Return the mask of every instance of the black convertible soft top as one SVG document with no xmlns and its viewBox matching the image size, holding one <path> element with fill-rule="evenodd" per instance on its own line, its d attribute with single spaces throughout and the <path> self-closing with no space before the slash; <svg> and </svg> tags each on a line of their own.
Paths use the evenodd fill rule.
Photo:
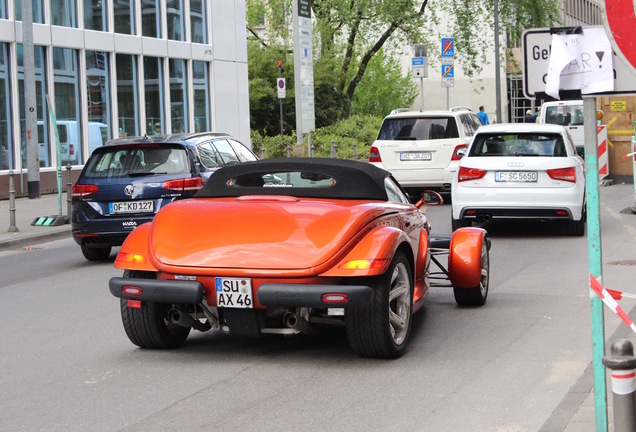
<svg viewBox="0 0 636 432">
<path fill-rule="evenodd" d="M 384 183 L 386 178 L 391 176 L 390 172 L 365 162 L 326 158 L 281 158 L 279 159 L 267 159 L 224 167 L 214 172 L 204 186 L 194 197 L 231 197 L 247 195 L 286 195 L 300 197 L 377 200 L 388 201 Z M 298 181 L 288 181 L 292 178 Z"/>
</svg>

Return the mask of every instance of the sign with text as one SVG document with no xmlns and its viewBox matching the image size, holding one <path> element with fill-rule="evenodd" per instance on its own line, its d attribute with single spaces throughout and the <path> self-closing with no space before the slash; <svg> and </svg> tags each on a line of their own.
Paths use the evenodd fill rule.
<svg viewBox="0 0 636 432">
<path fill-rule="evenodd" d="M 544 92 L 547 81 L 550 55 L 552 48 L 552 37 L 551 30 L 547 28 L 541 29 L 533 29 L 525 31 L 522 37 L 523 55 L 523 91 L 527 98 L 535 98 L 537 93 Z M 634 84 L 636 81 L 636 73 L 624 63 L 625 62 L 612 51 L 612 60 L 614 83 L 614 90 L 604 93 L 617 94 L 633 91 Z M 595 52 L 593 56 L 597 56 Z"/>
</svg>

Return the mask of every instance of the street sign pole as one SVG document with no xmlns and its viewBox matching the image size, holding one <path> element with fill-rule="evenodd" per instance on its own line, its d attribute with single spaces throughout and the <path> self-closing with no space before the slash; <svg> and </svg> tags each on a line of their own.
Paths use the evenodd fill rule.
<svg viewBox="0 0 636 432">
<path fill-rule="evenodd" d="M 23 46 L 24 91 L 25 95 L 25 137 L 27 157 L 28 199 L 35 199 L 40 198 L 40 176 L 38 154 L 38 135 L 37 120 L 38 114 L 37 109 L 34 55 L 32 6 L 31 0 L 22 0 L 22 24 Z"/>
</svg>

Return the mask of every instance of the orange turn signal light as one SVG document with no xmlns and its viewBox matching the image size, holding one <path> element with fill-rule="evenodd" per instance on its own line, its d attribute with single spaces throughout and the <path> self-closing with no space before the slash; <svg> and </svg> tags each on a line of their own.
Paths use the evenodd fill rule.
<svg viewBox="0 0 636 432">
<path fill-rule="evenodd" d="M 128 263 L 141 264 L 146 262 L 146 258 L 142 255 L 134 253 L 129 253 L 121 252 L 117 255 L 116 262 L 123 263 Z"/>
<path fill-rule="evenodd" d="M 347 261 L 339 267 L 343 269 L 357 270 L 361 270 L 381 268 L 385 266 L 388 261 L 387 259 L 373 259 L 371 260 L 364 259 L 360 260 L 355 260 Z"/>
</svg>

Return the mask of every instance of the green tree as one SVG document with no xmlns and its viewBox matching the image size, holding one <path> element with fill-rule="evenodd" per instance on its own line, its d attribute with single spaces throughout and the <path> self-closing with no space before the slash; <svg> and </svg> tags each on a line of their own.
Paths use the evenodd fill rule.
<svg viewBox="0 0 636 432">
<path fill-rule="evenodd" d="M 316 85 L 316 102 L 324 96 L 331 110 L 325 118 L 335 120 L 347 118 L 353 112 L 364 112 L 369 106 L 361 90 L 380 93 L 378 88 L 389 85 L 397 86 L 394 75 L 386 77 L 371 72 L 385 67 L 394 72 L 390 65 L 403 54 L 409 54 L 413 43 L 426 43 L 431 47 L 439 47 L 439 35 L 455 37 L 456 59 L 467 76 L 477 77 L 486 63 L 486 52 L 493 52 L 494 38 L 484 28 L 494 28 L 494 0 L 448 0 L 430 3 L 426 0 L 351 0 L 347 2 L 340 0 L 313 0 L 312 7 L 315 19 L 314 32 L 314 78 Z M 499 0 L 500 31 L 515 42 L 525 28 L 551 26 L 560 23 L 560 0 Z M 268 2 L 264 0 L 247 0 L 248 11 L 259 9 L 261 32 L 252 26 L 256 21 L 248 16 L 248 31 L 261 46 L 268 45 L 268 41 L 282 41 L 282 46 L 291 48 L 291 0 Z M 439 50 L 430 49 L 428 54 L 433 64 L 439 60 Z M 412 95 L 406 90 L 404 102 Z"/>
</svg>

